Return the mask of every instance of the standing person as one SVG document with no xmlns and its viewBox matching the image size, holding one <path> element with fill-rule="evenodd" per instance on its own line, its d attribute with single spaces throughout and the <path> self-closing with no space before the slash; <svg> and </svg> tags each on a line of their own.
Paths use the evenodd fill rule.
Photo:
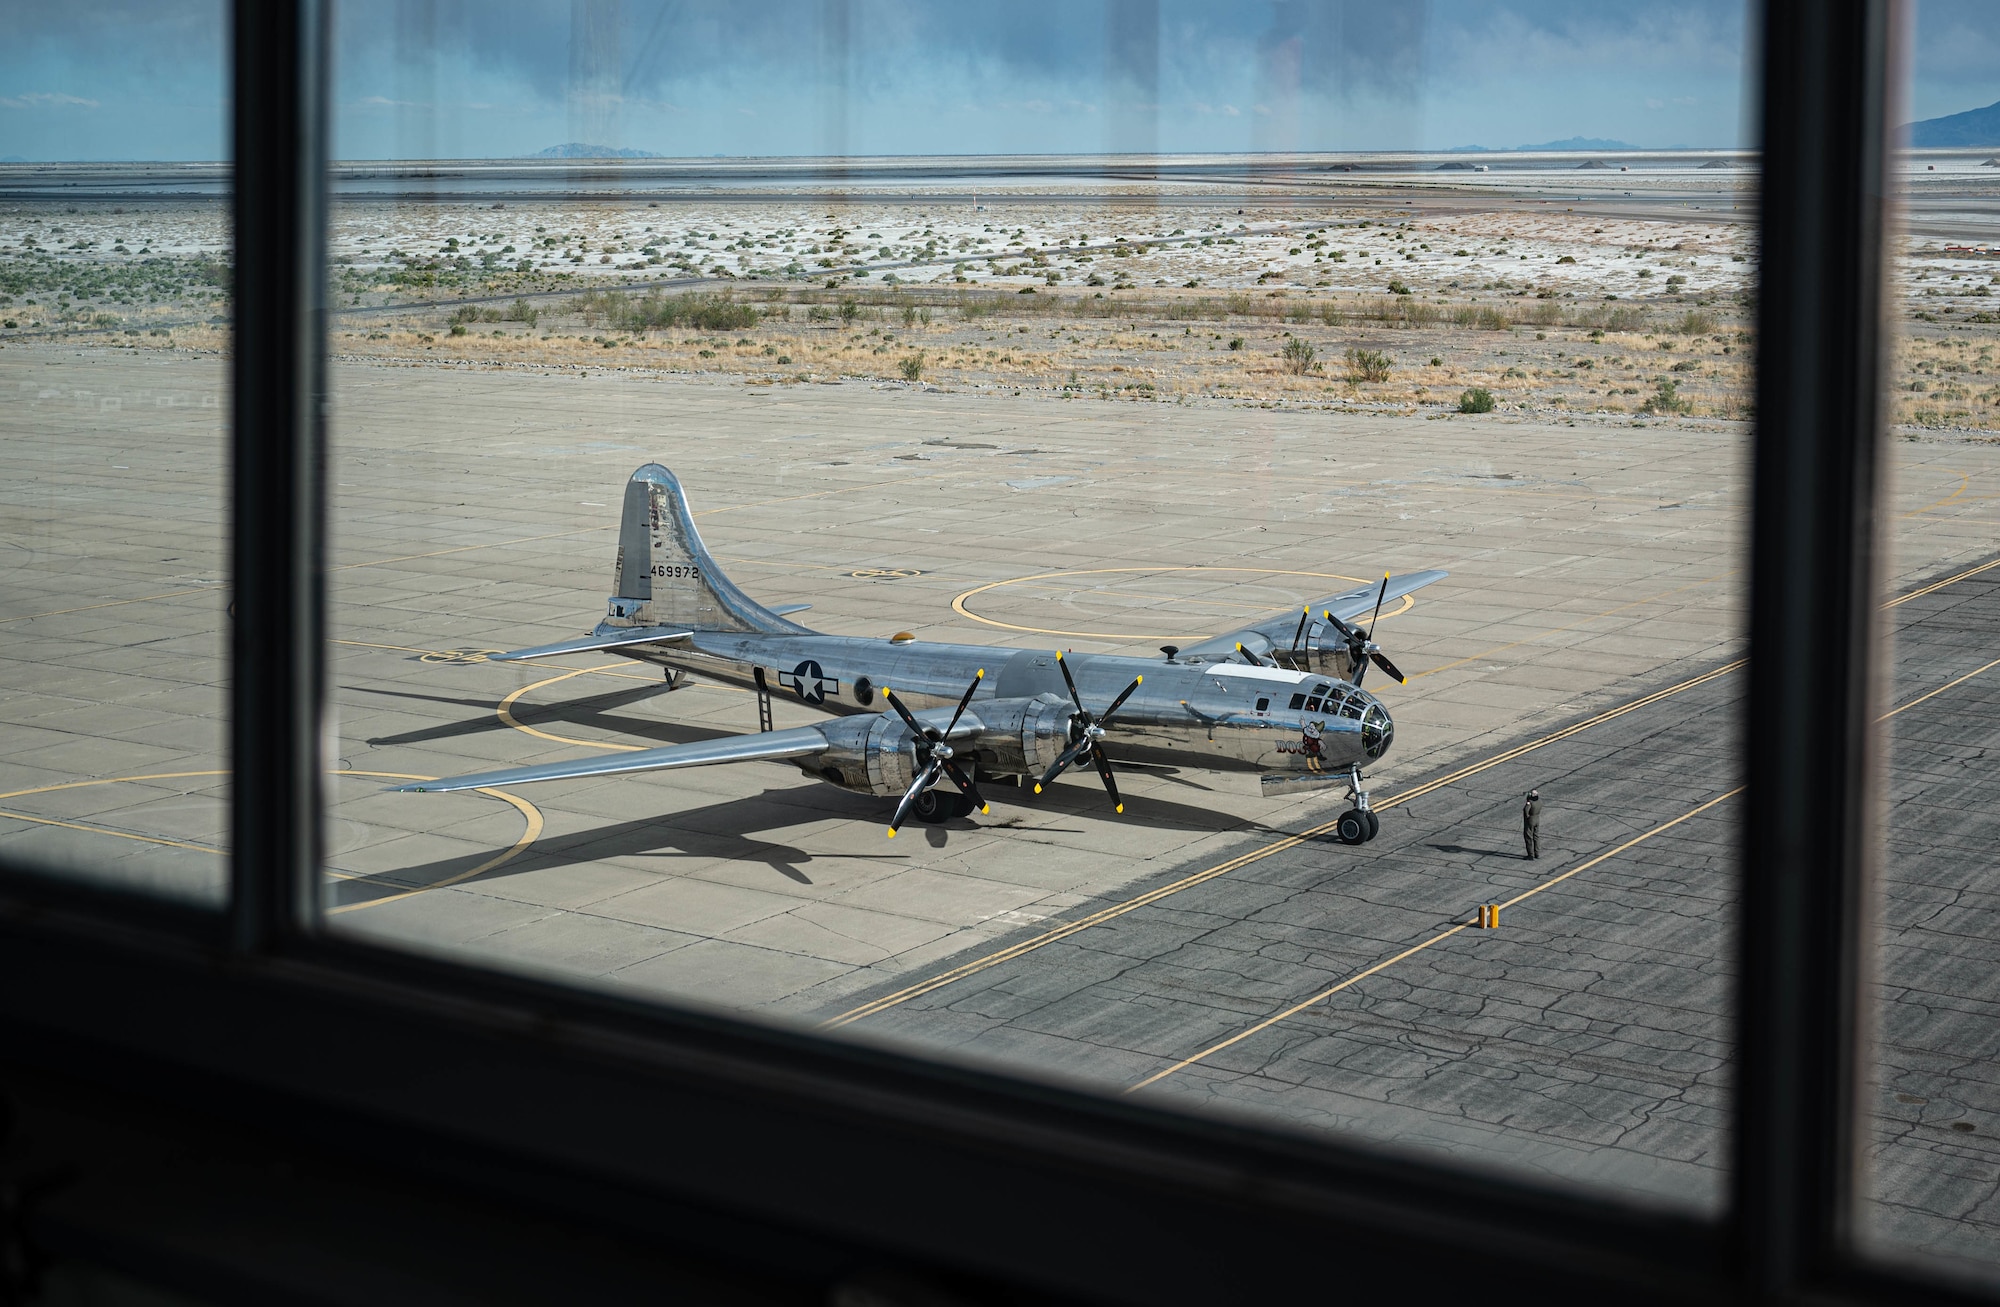
<svg viewBox="0 0 2000 1307">
<path fill-rule="evenodd" d="M 1538 790 L 1532 790 L 1527 794 L 1522 810 L 1523 832 L 1526 859 L 1539 859 L 1539 831 L 1540 805 Z"/>
</svg>

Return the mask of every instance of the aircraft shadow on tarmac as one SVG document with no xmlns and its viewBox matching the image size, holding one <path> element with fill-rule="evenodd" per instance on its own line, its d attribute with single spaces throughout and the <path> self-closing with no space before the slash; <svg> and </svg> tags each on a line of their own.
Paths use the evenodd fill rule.
<svg viewBox="0 0 2000 1307">
<path fill-rule="evenodd" d="M 879 854 L 816 854 L 792 845 L 753 838 L 756 832 L 831 818 L 881 828 L 890 810 L 889 802 L 824 785 L 771 790 L 707 805 L 543 838 L 520 856 L 477 879 L 483 882 L 517 874 L 621 858 L 648 857 L 705 858 L 766 865 L 797 884 L 814 884 L 802 865 L 824 858 L 908 861 L 908 854 L 886 843 Z M 994 811 L 989 815 L 904 830 L 923 830 L 929 847 L 946 848 L 952 836 L 1020 827 L 1039 835 L 1083 833 L 1079 826 L 1024 826 L 1019 817 L 1031 811 L 1066 816 L 1105 816 L 1111 820 L 1202 833 L 1269 833 L 1267 826 L 1207 809 L 1142 795 L 1126 795 L 1123 817 L 1110 817 L 1107 797 L 1093 784 L 1055 785 L 1040 795 L 989 782 L 981 787 Z M 371 887 L 394 893 L 436 884 L 490 860 L 498 849 L 451 857 L 384 872 L 360 874 L 342 881 L 341 905 L 367 897 Z"/>
<path fill-rule="evenodd" d="M 598 729 L 613 737 L 636 737 L 663 744 L 686 743 L 727 735 L 714 729 L 619 714 L 613 710 L 670 692 L 661 684 L 605 692 L 552 705 L 529 707 L 517 704 L 512 710 L 515 720 L 526 725 L 565 725 Z M 417 744 L 514 729 L 497 715 L 493 702 L 362 687 L 345 687 L 357 693 L 429 702 L 481 710 L 484 716 L 466 721 L 446 723 L 366 741 L 372 748 Z"/>
</svg>

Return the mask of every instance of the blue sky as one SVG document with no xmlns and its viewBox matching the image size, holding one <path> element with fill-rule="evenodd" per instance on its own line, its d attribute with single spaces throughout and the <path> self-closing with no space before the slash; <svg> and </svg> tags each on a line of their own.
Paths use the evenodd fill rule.
<svg viewBox="0 0 2000 1307">
<path fill-rule="evenodd" d="M 968 0 L 769 0 L 754 4 L 622 0 L 337 0 L 336 154 L 348 158 L 513 156 L 574 139 L 676 155 L 1168 151 L 1502 147 L 1584 134 L 1650 147 L 1747 145 L 1752 127 L 1745 88 L 1749 6 L 1732 0 L 1632 3 L 1621 0 L 1430 0 L 1260 0 L 1256 3 L 1118 0 L 981 4 Z M 8 39 L 0 45 L 0 155 L 42 159 L 210 159 L 226 149 L 222 3 L 5 0 Z M 2000 7 L 1980 0 L 1923 0 L 1916 37 L 1915 117 L 1933 116 L 2000 101 Z"/>
</svg>

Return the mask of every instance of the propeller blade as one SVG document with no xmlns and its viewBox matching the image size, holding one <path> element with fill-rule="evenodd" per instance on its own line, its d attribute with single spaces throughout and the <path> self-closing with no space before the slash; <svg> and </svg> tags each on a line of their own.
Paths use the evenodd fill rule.
<svg viewBox="0 0 2000 1307">
<path fill-rule="evenodd" d="M 1035 787 L 1035 792 L 1040 793 L 1045 785 L 1049 784 L 1092 747 L 1090 737 L 1086 737 L 1063 752 Z"/>
<path fill-rule="evenodd" d="M 1119 694 L 1109 707 L 1098 719 L 1097 723 L 1101 728 L 1108 727 L 1113 716 L 1132 694 L 1139 688 L 1143 681 L 1143 676 L 1138 676 L 1124 691 Z"/>
<path fill-rule="evenodd" d="M 1247 649 L 1240 641 L 1236 646 L 1237 652 L 1243 656 L 1251 666 L 1264 666 L 1254 653 Z"/>
<path fill-rule="evenodd" d="M 941 765 L 945 760 L 940 759 L 932 763 L 917 776 L 896 809 L 888 828 L 888 838 L 894 838 L 909 810 L 919 796 L 935 782 Z"/>
<path fill-rule="evenodd" d="M 1300 641 L 1304 633 L 1309 616 L 1309 609 L 1302 609 L 1302 613 L 1292 641 L 1290 647 L 1296 661 L 1300 646 Z"/>
<path fill-rule="evenodd" d="M 954 714 L 945 730 L 944 735 L 948 736 L 958 723 L 960 718 L 983 680 L 984 674 L 984 669 L 979 669 L 973 681 L 968 687 L 961 699 Z"/>
<path fill-rule="evenodd" d="M 1378 651 L 1371 651 L 1369 658 L 1387 674 L 1394 678 L 1400 683 L 1407 685 L 1407 679 L 1386 656 Z"/>
<path fill-rule="evenodd" d="M 1389 573 L 1385 572 L 1384 580 L 1378 595 L 1378 601 L 1369 625 L 1368 632 L 1364 634 L 1364 638 L 1372 638 L 1372 633 L 1379 622 L 1380 615 L 1390 577 Z"/>
<path fill-rule="evenodd" d="M 955 761 L 947 759 L 943 761 L 944 772 L 965 795 L 972 800 L 982 814 L 988 813 L 990 808 L 974 785 L 970 777 L 959 768 Z"/>
<path fill-rule="evenodd" d="M 1328 610 L 1323 613 L 1323 617 L 1345 638 L 1352 640 L 1358 633 L 1344 621 Z"/>
<path fill-rule="evenodd" d="M 1073 701 L 1080 712 L 1085 712 L 1078 690 L 1069 670 L 1063 653 L 1058 651 L 1056 657 L 1058 666 L 1067 685 Z"/>
<path fill-rule="evenodd" d="M 1117 789 L 1108 757 L 1100 746 L 1094 743 L 1091 752 L 1101 779 L 1113 801 L 1116 813 L 1122 814 L 1123 810 L 1122 800 Z"/>
<path fill-rule="evenodd" d="M 888 687 L 884 687 L 884 697 L 916 737 L 921 740 L 938 738 L 919 723 Z"/>
</svg>

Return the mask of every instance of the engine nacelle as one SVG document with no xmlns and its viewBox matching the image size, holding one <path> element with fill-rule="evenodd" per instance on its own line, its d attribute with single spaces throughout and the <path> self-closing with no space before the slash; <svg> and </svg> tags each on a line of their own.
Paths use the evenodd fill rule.
<svg viewBox="0 0 2000 1307">
<path fill-rule="evenodd" d="M 1074 706 L 1050 693 L 1030 699 L 991 700 L 968 707 L 951 742 L 960 761 L 972 759 L 983 772 L 1039 776 L 1049 769 L 1068 745 Z M 802 771 L 841 787 L 883 797 L 901 797 L 913 783 L 920 768 L 913 734 L 896 715 L 882 713 L 840 718 L 819 726 L 831 746 L 815 759 L 802 763 Z M 948 710 L 935 710 L 919 715 L 925 721 L 944 713 L 934 724 L 941 730 L 949 718 Z"/>
</svg>

